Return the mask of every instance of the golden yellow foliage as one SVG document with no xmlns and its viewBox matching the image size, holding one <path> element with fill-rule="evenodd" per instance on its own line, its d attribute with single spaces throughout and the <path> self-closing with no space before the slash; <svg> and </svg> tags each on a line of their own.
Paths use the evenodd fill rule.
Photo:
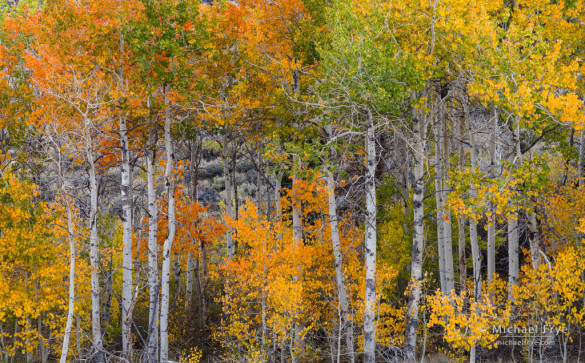
<svg viewBox="0 0 585 363">
<path fill-rule="evenodd" d="M 58 204 L 51 208 L 39 199 L 39 192 L 37 187 L 9 173 L 4 173 L 0 178 L 0 269 L 0 324 L 3 332 L 4 345 L 8 356 L 23 354 L 41 354 L 41 349 L 59 349 L 61 342 L 54 339 L 62 334 L 67 313 L 68 267 L 68 248 L 64 217 L 62 207 Z M 89 270 L 87 264 L 79 260 L 77 266 L 79 273 L 76 282 L 77 300 L 76 309 L 82 320 L 87 321 L 88 285 Z"/>
</svg>

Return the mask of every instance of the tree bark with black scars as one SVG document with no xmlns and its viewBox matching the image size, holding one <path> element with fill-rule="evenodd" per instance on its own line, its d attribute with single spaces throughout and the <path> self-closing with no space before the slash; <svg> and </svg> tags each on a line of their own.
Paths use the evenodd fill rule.
<svg viewBox="0 0 585 363">
<path fill-rule="evenodd" d="M 161 283 L 160 337 L 160 362 L 165 363 L 168 361 L 169 349 L 169 333 L 168 328 L 169 324 L 168 320 L 169 316 L 170 292 L 171 249 L 175 236 L 176 227 L 175 206 L 175 198 L 174 194 L 175 188 L 175 183 L 172 176 L 172 172 L 175 161 L 171 131 L 172 120 L 167 88 L 165 91 L 165 113 L 164 134 L 166 161 L 166 165 L 164 177 L 168 202 L 168 214 L 167 235 L 163 247 Z"/>
<path fill-rule="evenodd" d="M 376 266 L 376 253 L 377 235 L 376 224 L 377 214 L 375 173 L 376 169 L 376 149 L 375 130 L 371 112 L 368 109 L 367 116 L 368 129 L 365 136 L 367 157 L 366 202 L 365 237 L 365 266 L 366 270 L 365 289 L 364 326 L 364 362 L 373 363 L 376 361 L 376 276 L 377 271 Z"/>
<path fill-rule="evenodd" d="M 412 185 L 413 189 L 413 212 L 414 218 L 412 251 L 411 272 L 410 288 L 406 319 L 404 351 L 406 362 L 415 362 L 416 358 L 416 348 L 419 304 L 421 296 L 422 272 L 424 241 L 424 166 L 426 143 L 427 124 L 426 115 L 422 112 L 414 110 L 414 148 L 413 152 L 414 156 L 414 180 Z"/>
<path fill-rule="evenodd" d="M 335 276 L 338 293 L 340 312 L 343 329 L 345 333 L 347 354 L 349 361 L 353 363 L 355 360 L 353 337 L 353 321 L 350 315 L 346 284 L 342 269 L 343 261 L 343 257 L 338 226 L 337 203 L 335 193 L 335 185 L 333 173 L 327 169 L 328 197 L 329 217 L 332 245 L 335 262 Z"/>
<path fill-rule="evenodd" d="M 157 152 L 156 145 L 157 138 L 154 126 L 150 133 L 146 153 L 147 172 L 147 192 L 148 214 L 148 274 L 149 296 L 149 319 L 147 348 L 148 362 L 151 363 L 158 361 L 158 349 L 159 305 L 158 251 L 157 234 L 158 210 L 156 190 L 154 185 L 156 156 Z"/>
</svg>

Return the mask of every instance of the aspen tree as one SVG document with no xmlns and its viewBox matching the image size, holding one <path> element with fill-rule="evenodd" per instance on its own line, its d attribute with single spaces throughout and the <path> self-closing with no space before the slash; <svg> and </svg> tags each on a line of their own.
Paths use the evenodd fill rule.
<svg viewBox="0 0 585 363">
<path fill-rule="evenodd" d="M 405 343 L 405 361 L 413 363 L 416 359 L 416 350 L 419 307 L 419 303 L 421 298 L 421 289 L 423 273 L 424 226 L 424 174 L 424 166 L 426 151 L 427 116 L 424 111 L 415 110 L 413 110 L 414 132 L 414 163 L 413 167 L 414 171 L 413 192 L 413 209 L 414 219 L 412 253 L 411 272 L 411 282 L 409 294 L 406 320 Z"/>
</svg>

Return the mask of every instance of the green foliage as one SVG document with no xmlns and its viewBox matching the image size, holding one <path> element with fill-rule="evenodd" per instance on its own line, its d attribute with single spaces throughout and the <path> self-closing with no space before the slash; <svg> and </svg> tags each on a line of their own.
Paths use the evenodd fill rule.
<svg viewBox="0 0 585 363">
<path fill-rule="evenodd" d="M 357 2 L 335 1 L 332 5 L 327 17 L 330 30 L 327 42 L 322 45 L 319 51 L 321 55 L 321 65 L 324 81 L 320 88 L 321 93 L 327 95 L 325 102 L 335 107 L 348 108 L 356 107 L 360 112 L 367 108 L 379 114 L 396 113 L 412 90 L 422 86 L 422 75 L 418 74 L 414 59 L 400 49 L 400 45 L 394 41 L 385 24 L 386 19 L 382 5 L 367 2 L 362 5 Z"/>
<path fill-rule="evenodd" d="M 141 70 L 139 74 L 145 83 L 166 84 L 173 83 L 175 88 L 182 86 L 188 88 L 193 70 L 189 65 L 196 60 L 191 57 L 202 52 L 207 36 L 205 31 L 206 27 L 199 14 L 200 1 L 195 0 L 179 1 L 167 1 L 141 0 L 143 8 L 142 16 L 133 21 L 129 21 L 124 30 L 127 41 L 132 50 L 134 60 Z"/>
</svg>

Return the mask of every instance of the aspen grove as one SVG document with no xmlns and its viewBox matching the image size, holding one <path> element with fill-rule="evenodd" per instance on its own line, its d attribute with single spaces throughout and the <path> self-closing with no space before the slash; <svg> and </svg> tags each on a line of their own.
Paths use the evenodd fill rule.
<svg viewBox="0 0 585 363">
<path fill-rule="evenodd" d="M 511 361 L 580 362 L 585 354 L 585 0 L 5 0 L 0 2 L 0 362 L 296 362 L 390 362 Z"/>
</svg>

